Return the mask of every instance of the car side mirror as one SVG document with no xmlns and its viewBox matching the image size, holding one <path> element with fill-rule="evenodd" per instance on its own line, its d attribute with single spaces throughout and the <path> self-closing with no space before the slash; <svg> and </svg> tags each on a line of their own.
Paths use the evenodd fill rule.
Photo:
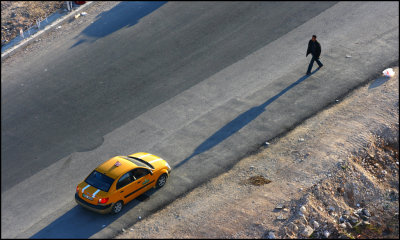
<svg viewBox="0 0 400 240">
<path fill-rule="evenodd" d="M 150 174 L 153 175 L 153 171 L 150 171 Z"/>
</svg>

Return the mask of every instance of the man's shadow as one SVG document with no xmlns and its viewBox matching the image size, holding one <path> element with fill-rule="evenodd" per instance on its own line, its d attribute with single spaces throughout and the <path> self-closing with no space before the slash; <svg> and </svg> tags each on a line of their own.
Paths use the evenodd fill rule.
<svg viewBox="0 0 400 240">
<path fill-rule="evenodd" d="M 305 80 L 310 76 L 315 73 L 320 69 L 318 68 L 309 75 L 305 75 L 277 94 L 266 101 L 260 105 L 252 108 L 241 114 L 230 122 L 220 129 L 207 139 L 195 149 L 191 155 L 174 166 L 173 169 L 175 169 L 180 167 L 195 156 L 207 151 L 217 145 L 237 132 L 256 118 L 265 111 L 266 107 L 288 91 Z"/>
</svg>

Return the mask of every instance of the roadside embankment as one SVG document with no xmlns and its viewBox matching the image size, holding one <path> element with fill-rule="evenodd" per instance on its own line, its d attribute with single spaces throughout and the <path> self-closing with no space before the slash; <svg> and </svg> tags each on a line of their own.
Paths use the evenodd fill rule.
<svg viewBox="0 0 400 240">
<path fill-rule="evenodd" d="M 118 238 L 275 238 L 336 238 L 340 237 L 361 238 L 397 238 L 399 233 L 398 213 L 399 209 L 398 199 L 399 181 L 398 177 L 399 163 L 398 143 L 399 139 L 399 100 L 398 67 L 395 67 L 396 76 L 391 78 L 381 77 L 355 90 L 334 105 L 310 118 L 285 135 L 275 139 L 252 155 L 243 159 L 230 170 L 188 193 L 163 209 L 122 231 Z"/>
</svg>

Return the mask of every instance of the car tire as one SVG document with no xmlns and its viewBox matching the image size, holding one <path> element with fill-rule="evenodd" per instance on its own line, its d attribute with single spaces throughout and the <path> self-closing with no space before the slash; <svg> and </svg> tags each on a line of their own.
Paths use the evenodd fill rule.
<svg viewBox="0 0 400 240">
<path fill-rule="evenodd" d="M 167 176 L 168 178 L 167 173 L 166 175 L 165 173 L 161 175 L 158 179 L 156 183 L 156 188 L 158 189 L 164 186 L 167 180 Z"/>
<path fill-rule="evenodd" d="M 111 214 L 118 214 L 120 211 L 121 213 L 121 211 L 123 207 L 123 202 L 121 201 L 117 201 L 119 202 L 115 203 L 113 207 L 112 206 Z"/>
</svg>

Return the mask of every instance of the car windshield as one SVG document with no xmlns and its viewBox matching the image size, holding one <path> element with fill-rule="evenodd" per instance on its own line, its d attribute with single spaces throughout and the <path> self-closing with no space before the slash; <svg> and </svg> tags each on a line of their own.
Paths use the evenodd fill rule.
<svg viewBox="0 0 400 240">
<path fill-rule="evenodd" d="M 85 181 L 88 184 L 103 191 L 108 192 L 109 189 L 114 181 L 115 180 L 105 175 L 94 170 L 87 178 Z"/>
</svg>

